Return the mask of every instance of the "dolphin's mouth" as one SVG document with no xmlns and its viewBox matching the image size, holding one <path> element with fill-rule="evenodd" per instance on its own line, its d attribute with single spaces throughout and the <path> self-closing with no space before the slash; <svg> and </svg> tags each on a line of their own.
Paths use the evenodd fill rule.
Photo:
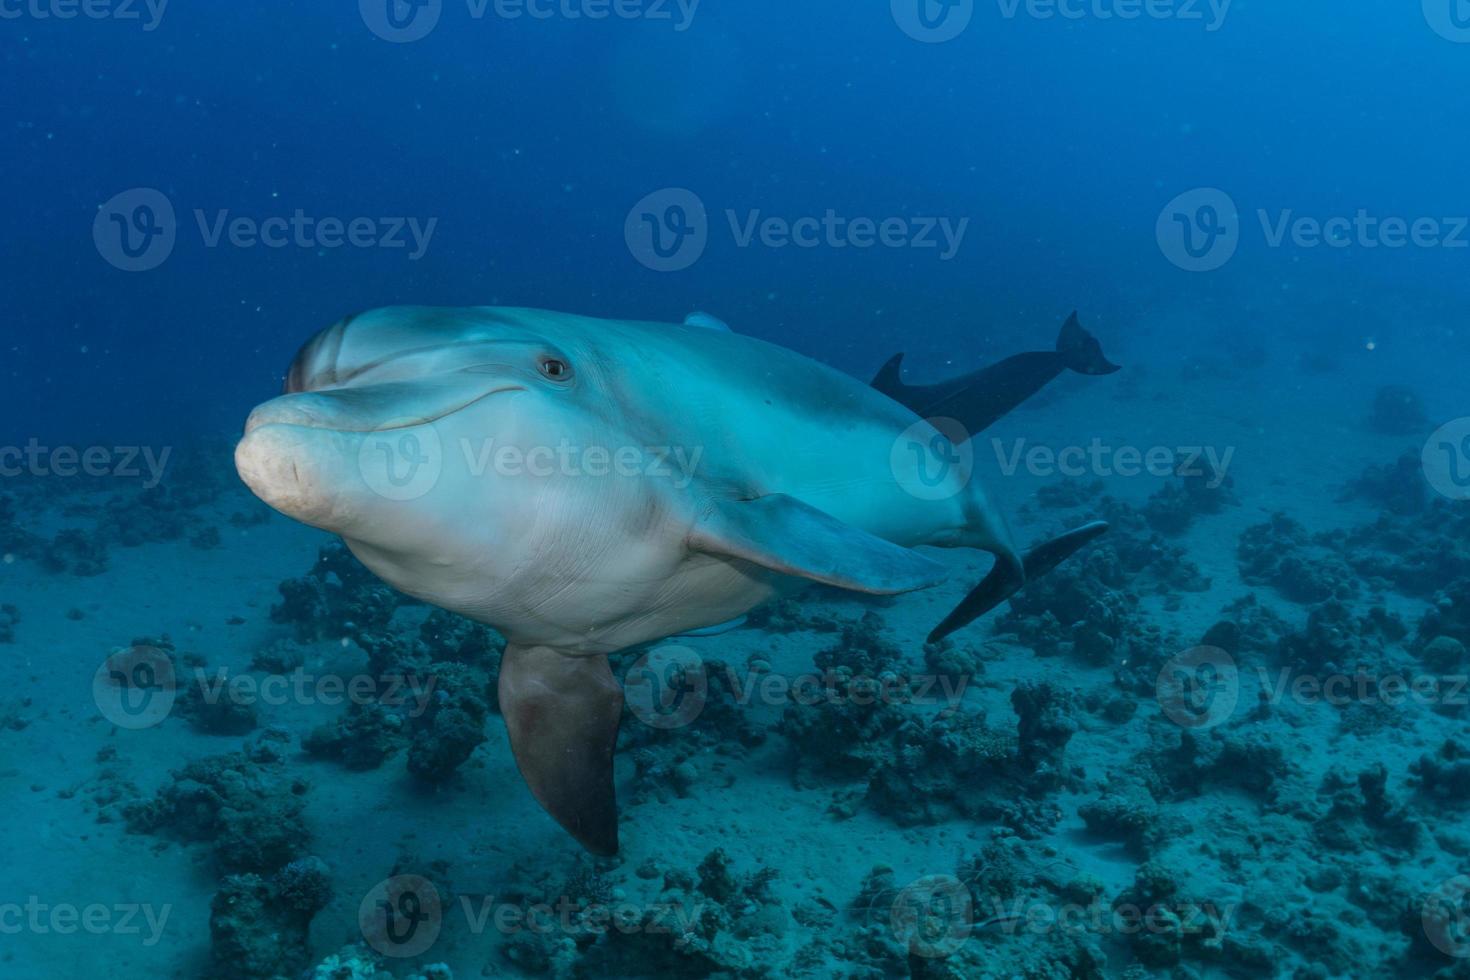
<svg viewBox="0 0 1470 980">
<path fill-rule="evenodd" d="M 526 389 L 524 385 L 504 380 L 489 381 L 482 375 L 453 374 L 440 377 L 288 394 L 259 405 L 246 420 L 245 435 L 263 426 L 277 424 L 345 432 L 381 432 L 429 424 L 465 409 L 493 395 Z"/>
</svg>

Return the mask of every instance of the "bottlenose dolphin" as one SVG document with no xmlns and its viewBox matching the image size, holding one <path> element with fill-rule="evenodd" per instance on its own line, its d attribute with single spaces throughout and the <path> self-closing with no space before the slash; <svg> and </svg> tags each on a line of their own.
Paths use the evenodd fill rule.
<svg viewBox="0 0 1470 980">
<path fill-rule="evenodd" d="M 848 375 L 777 346 L 735 333 L 707 314 L 678 325 L 604 320 L 525 309 L 396 307 L 345 318 L 308 341 L 290 367 L 283 395 L 253 410 L 235 454 L 238 472 L 255 494 L 282 513 L 339 535 L 369 570 L 404 592 L 497 628 L 507 639 L 498 696 L 518 766 L 540 804 L 591 852 L 614 854 L 618 835 L 612 760 L 623 699 L 605 655 L 644 643 L 728 624 L 770 598 L 815 583 L 881 596 L 931 587 L 945 580 L 947 567 L 914 549 L 918 546 L 977 548 L 997 556 L 991 574 L 933 634 L 935 639 L 982 614 L 1106 529 L 1090 524 L 1021 556 L 1007 525 L 953 444 L 966 438 Z"/>
</svg>

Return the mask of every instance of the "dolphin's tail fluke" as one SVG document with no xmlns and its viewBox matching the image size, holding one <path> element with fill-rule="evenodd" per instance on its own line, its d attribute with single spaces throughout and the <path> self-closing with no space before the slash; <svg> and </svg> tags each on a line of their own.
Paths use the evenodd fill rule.
<svg viewBox="0 0 1470 980">
<path fill-rule="evenodd" d="M 1075 310 L 1064 323 L 1057 341 L 1055 351 L 1066 368 L 1080 374 L 1100 376 L 1115 373 L 1121 369 L 1119 365 L 1112 364 L 1103 353 L 1100 342 L 1082 327 Z"/>
<path fill-rule="evenodd" d="M 1106 532 L 1110 525 L 1100 521 L 1087 524 L 1037 546 L 1018 562 L 1014 555 L 997 554 L 995 565 L 986 577 L 928 636 L 928 642 L 936 642 L 974 621 L 1014 595 L 1030 581 L 1040 578 L 1078 550 Z"/>
<path fill-rule="evenodd" d="M 1019 354 L 960 377 L 931 385 L 906 385 L 902 379 L 902 354 L 895 355 L 880 369 L 871 386 L 928 419 L 948 418 L 958 421 L 971 436 L 981 432 L 1042 389 L 1057 376 L 1069 370 L 1085 375 L 1108 375 L 1121 369 L 1106 358 L 1098 340 L 1082 327 L 1075 311 L 1064 323 L 1053 350 Z"/>
</svg>

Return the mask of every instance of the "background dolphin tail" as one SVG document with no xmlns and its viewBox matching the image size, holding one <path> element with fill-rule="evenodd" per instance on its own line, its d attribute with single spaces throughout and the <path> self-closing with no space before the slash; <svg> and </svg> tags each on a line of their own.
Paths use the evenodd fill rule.
<svg viewBox="0 0 1470 980">
<path fill-rule="evenodd" d="M 1080 374 L 1097 376 L 1110 374 L 1122 369 L 1107 360 L 1097 339 L 1081 326 L 1077 312 L 1073 311 L 1061 329 L 1056 346 L 1056 353 L 1060 356 L 1065 367 Z"/>
<path fill-rule="evenodd" d="M 947 418 L 956 420 L 971 436 L 980 433 L 1068 370 L 1085 375 L 1108 375 L 1121 369 L 1106 358 L 1097 339 L 1082 327 L 1075 311 L 1061 328 L 1054 350 L 1023 353 L 948 381 L 930 385 L 907 385 L 901 380 L 902 353 L 889 358 L 872 382 L 872 387 L 927 419 Z"/>
<path fill-rule="evenodd" d="M 1040 578 L 1084 546 L 1099 537 L 1109 529 L 1108 523 L 1099 521 L 1084 525 L 1035 547 L 1019 562 L 1013 554 L 997 553 L 995 564 L 985 578 L 928 636 L 927 642 L 934 643 L 976 620 L 1021 590 L 1027 582 Z"/>
</svg>

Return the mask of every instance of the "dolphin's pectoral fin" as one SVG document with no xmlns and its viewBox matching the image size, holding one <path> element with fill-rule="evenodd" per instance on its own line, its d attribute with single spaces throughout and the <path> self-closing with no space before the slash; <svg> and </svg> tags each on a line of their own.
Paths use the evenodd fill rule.
<svg viewBox="0 0 1470 980">
<path fill-rule="evenodd" d="M 894 544 L 843 522 L 786 494 L 774 494 L 748 501 L 722 501 L 697 524 L 688 542 L 693 550 L 744 560 L 774 571 L 845 589 L 874 594 L 895 594 L 930 587 L 947 578 L 946 567 L 909 549 Z"/>
<path fill-rule="evenodd" d="M 519 771 L 544 809 L 593 854 L 610 855 L 618 851 L 618 828 L 614 781 L 613 757 L 624 698 L 605 656 L 573 657 L 546 647 L 508 646 L 504 652 L 499 678 L 499 700 Z"/>
</svg>

